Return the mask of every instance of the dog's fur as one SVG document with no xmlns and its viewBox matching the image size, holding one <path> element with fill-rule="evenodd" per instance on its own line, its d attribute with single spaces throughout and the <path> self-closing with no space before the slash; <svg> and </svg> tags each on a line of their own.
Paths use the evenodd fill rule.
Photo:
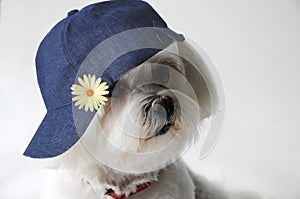
<svg viewBox="0 0 300 199">
<path fill-rule="evenodd" d="M 224 192 L 203 178 L 193 174 L 179 157 L 188 145 L 192 144 L 197 137 L 199 127 L 204 118 L 209 117 L 211 113 L 209 100 L 205 99 L 211 97 L 203 81 L 201 85 L 200 92 L 195 94 L 194 98 L 183 92 L 187 89 L 185 85 L 193 82 L 182 82 L 179 76 L 186 77 L 189 81 L 189 63 L 173 53 L 163 51 L 125 75 L 114 85 L 114 89 L 106 105 L 100 108 L 82 138 L 67 152 L 47 163 L 48 167 L 53 169 L 47 177 L 42 195 L 42 199 L 87 199 L 112 198 L 105 194 L 107 189 L 111 188 L 118 194 L 125 194 L 126 196 L 135 191 L 137 185 L 146 182 L 152 182 L 150 187 L 129 197 L 133 199 L 141 198 L 146 199 L 222 199 L 227 197 Z M 156 95 L 165 96 L 170 96 L 174 105 L 174 113 L 168 118 L 163 109 L 158 115 L 153 109 L 153 100 Z M 165 80 L 159 77 L 156 83 L 146 79 L 154 75 L 153 68 L 157 68 L 158 75 L 170 70 L 177 78 L 169 78 Z M 177 86 L 184 86 L 180 89 L 169 89 L 168 82 Z M 157 106 L 158 111 L 162 106 Z"/>
</svg>

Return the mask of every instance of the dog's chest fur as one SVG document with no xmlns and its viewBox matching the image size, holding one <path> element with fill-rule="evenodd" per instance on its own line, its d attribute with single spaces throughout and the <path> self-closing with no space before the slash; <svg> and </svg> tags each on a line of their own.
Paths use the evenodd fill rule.
<svg viewBox="0 0 300 199">
<path fill-rule="evenodd" d="M 223 193 L 205 180 L 193 175 L 187 167 L 180 161 L 178 161 L 159 173 L 157 181 L 153 181 L 150 187 L 129 197 L 131 199 L 183 199 L 181 198 L 190 199 L 208 199 L 212 198 L 217 199 L 221 199 L 226 198 Z M 70 170 L 56 170 L 52 171 L 49 171 L 42 194 L 42 199 L 64 199 L 68 198 L 77 199 L 112 199 L 112 197 L 105 195 L 107 187 L 108 188 L 118 189 L 117 188 L 104 183 L 99 183 L 99 176 L 95 176 L 90 179 L 87 179 L 79 175 L 74 173 Z M 126 191 L 134 188 L 129 186 Z"/>
</svg>

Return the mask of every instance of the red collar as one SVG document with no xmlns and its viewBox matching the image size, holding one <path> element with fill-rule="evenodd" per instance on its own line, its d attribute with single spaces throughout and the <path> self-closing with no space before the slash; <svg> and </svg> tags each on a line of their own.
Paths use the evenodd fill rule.
<svg viewBox="0 0 300 199">
<path fill-rule="evenodd" d="M 114 189 L 107 189 L 106 193 L 105 194 L 110 196 L 114 199 L 124 199 L 126 198 L 125 194 L 119 195 L 115 194 L 113 190 Z M 136 191 L 130 193 L 129 196 L 133 195 L 147 188 L 151 185 L 151 182 L 146 182 L 148 183 L 141 184 L 136 186 Z"/>
</svg>

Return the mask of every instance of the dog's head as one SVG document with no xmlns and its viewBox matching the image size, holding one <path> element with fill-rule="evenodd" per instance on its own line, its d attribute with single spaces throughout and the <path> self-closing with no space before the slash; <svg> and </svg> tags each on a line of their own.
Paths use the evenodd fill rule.
<svg viewBox="0 0 300 199">
<path fill-rule="evenodd" d="M 154 170 L 164 167 L 178 158 L 187 147 L 192 143 L 199 133 L 199 128 L 202 120 L 211 114 L 211 107 L 210 92 L 203 78 L 195 75 L 195 70 L 190 62 L 179 55 L 171 51 L 166 50 L 157 54 L 139 66 L 133 69 L 124 75 L 112 86 L 108 101 L 105 106 L 102 106 L 91 123 L 82 139 L 86 146 L 92 155 L 105 164 L 114 168 L 127 171 L 134 172 Z"/>
</svg>

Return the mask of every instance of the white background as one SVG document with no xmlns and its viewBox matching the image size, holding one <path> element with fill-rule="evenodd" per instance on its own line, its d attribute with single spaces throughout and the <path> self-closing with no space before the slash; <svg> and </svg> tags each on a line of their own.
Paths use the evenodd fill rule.
<svg viewBox="0 0 300 199">
<path fill-rule="evenodd" d="M 168 23 L 171 28 L 186 35 L 195 41 L 206 50 L 216 65 L 224 84 L 227 103 L 226 118 L 223 135 L 214 151 L 205 160 L 198 160 L 190 155 L 186 158 L 193 169 L 213 180 L 221 183 L 229 189 L 254 191 L 266 196 L 272 196 L 283 199 L 300 199 L 300 193 L 300 122 L 299 118 L 300 106 L 300 77 L 300 0 L 187 0 L 183 1 L 167 0 L 148 0 Z M 37 84 L 35 71 L 34 58 L 39 43 L 45 35 L 56 22 L 65 16 L 69 10 L 82 7 L 94 1 L 38 0 L 2 0 L 0 30 L 0 128 L 1 132 L 0 147 L 0 199 L 29 199 L 38 198 L 43 175 L 43 171 L 37 168 L 33 160 L 21 156 L 46 112 Z"/>
</svg>

